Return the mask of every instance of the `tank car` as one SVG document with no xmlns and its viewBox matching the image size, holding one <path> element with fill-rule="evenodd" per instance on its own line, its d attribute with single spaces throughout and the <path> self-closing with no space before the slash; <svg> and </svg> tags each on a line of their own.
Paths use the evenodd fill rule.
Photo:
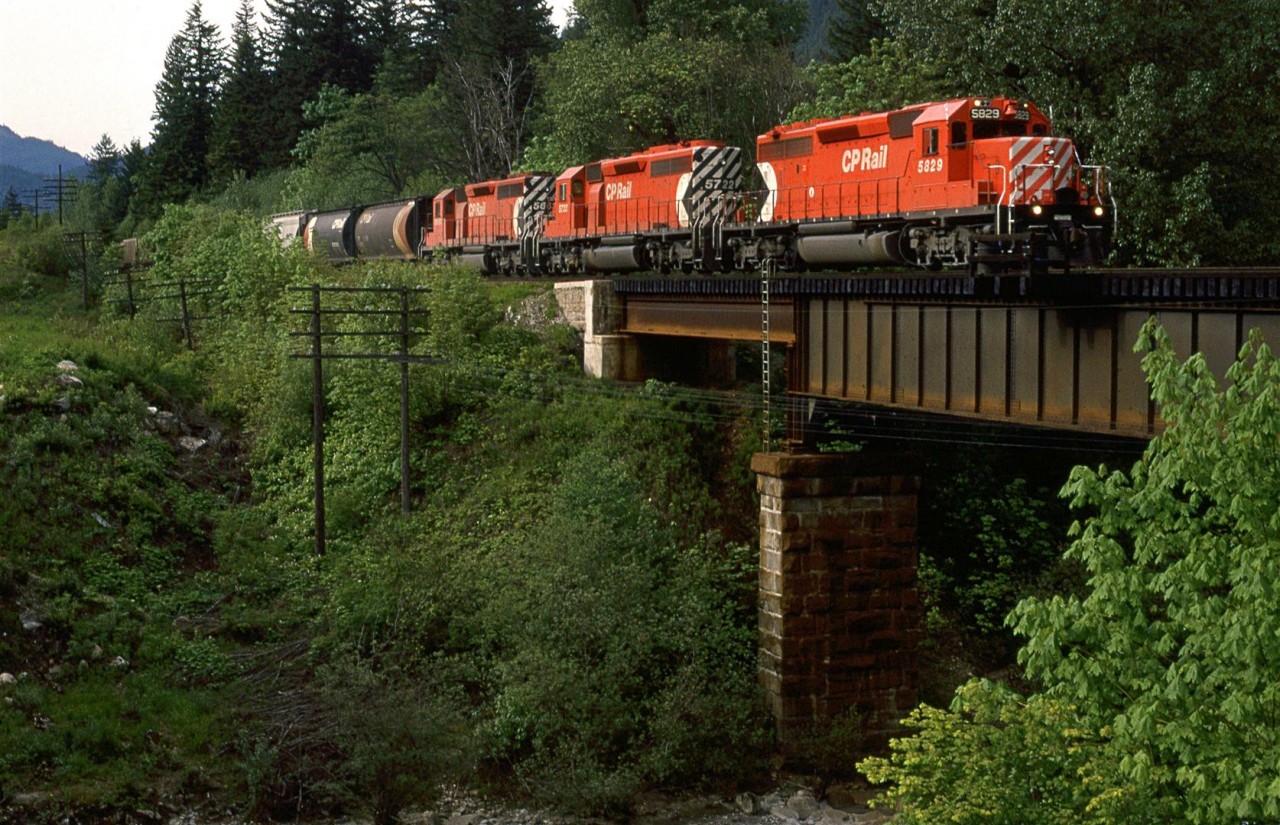
<svg viewBox="0 0 1280 825">
<path fill-rule="evenodd" d="M 354 225 L 354 244 L 357 256 L 362 260 L 387 259 L 417 260 L 424 228 L 424 221 L 429 221 L 429 198 L 420 197 L 405 201 L 401 200 L 366 206 L 360 209 Z"/>
<path fill-rule="evenodd" d="M 356 257 L 355 233 L 356 219 L 361 211 L 357 208 L 346 209 L 314 213 L 308 219 L 304 234 L 305 248 L 313 254 L 326 258 L 334 263 L 348 262 Z"/>
</svg>

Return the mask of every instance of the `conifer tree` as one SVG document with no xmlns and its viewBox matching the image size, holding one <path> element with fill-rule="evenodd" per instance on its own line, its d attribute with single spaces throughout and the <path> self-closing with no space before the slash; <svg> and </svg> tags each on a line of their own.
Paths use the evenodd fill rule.
<svg viewBox="0 0 1280 825">
<path fill-rule="evenodd" d="M 872 0 L 836 0 L 836 8 L 830 19 L 830 23 L 827 33 L 827 57 L 832 61 L 838 63 L 846 62 L 856 56 L 867 54 L 871 51 L 871 40 L 886 37 L 887 29 L 871 8 Z"/>
<path fill-rule="evenodd" d="M 279 130 L 276 149 L 285 153 L 291 150 L 304 127 L 303 104 L 316 98 L 323 86 L 330 85 L 355 93 L 368 91 L 371 87 L 375 66 L 365 45 L 357 0 L 268 0 L 267 39 L 273 61 L 274 111 Z"/>
<path fill-rule="evenodd" d="M 267 71 L 260 39 L 255 23 L 252 0 L 241 0 L 232 35 L 232 51 L 225 80 L 214 111 L 213 135 L 209 161 L 213 177 L 226 180 L 238 171 L 250 176 L 268 167 L 270 138 L 273 134 L 272 117 L 271 79 Z"/>
<path fill-rule="evenodd" d="M 434 23 L 440 3 L 415 2 L 403 0 L 366 0 L 364 15 L 367 48 L 378 63 L 376 85 L 379 92 L 401 97 L 419 94 L 434 81 L 439 69 L 439 40 Z"/>
<path fill-rule="evenodd" d="M 119 149 L 109 135 L 103 134 L 98 143 L 92 148 L 90 157 L 88 182 L 100 186 L 110 179 L 115 177 L 121 165 L 122 155 Z"/>
<path fill-rule="evenodd" d="M 12 186 L 10 186 L 0 207 L 0 228 L 5 228 L 13 220 L 19 217 L 22 209 L 20 200 L 17 193 Z"/>
<path fill-rule="evenodd" d="M 508 174 L 521 155 L 536 85 L 533 61 L 548 54 L 555 39 L 546 0 L 468 0 L 468 2 L 437 3 L 437 22 L 442 62 L 437 79 L 458 113 L 468 176 L 473 179 Z"/>
<path fill-rule="evenodd" d="M 222 74 L 224 47 L 216 27 L 204 20 L 200 0 L 195 0 L 189 10 L 183 29 L 172 39 L 166 55 L 162 77 L 156 88 L 155 127 L 147 170 L 142 179 L 139 193 L 141 214 L 156 215 L 164 204 L 183 201 L 209 181 L 208 155 L 211 143 L 214 105 Z"/>
</svg>

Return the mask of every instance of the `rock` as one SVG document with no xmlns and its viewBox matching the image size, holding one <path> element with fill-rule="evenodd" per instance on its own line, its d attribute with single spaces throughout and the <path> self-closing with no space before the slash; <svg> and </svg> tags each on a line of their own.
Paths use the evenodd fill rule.
<svg viewBox="0 0 1280 825">
<path fill-rule="evenodd" d="M 57 369 L 61 372 L 66 373 L 70 373 L 78 371 L 78 366 L 75 362 L 68 360 L 62 360 L 57 365 Z"/>
<path fill-rule="evenodd" d="M 109 662 L 109 666 L 115 668 L 127 668 L 129 664 L 125 658 L 121 656 L 116 656 Z"/>
<path fill-rule="evenodd" d="M 154 417 L 154 426 L 160 432 L 168 434 L 178 433 L 181 429 L 181 423 L 177 415 L 169 411 L 158 411 Z"/>
<path fill-rule="evenodd" d="M 826 795 L 827 801 L 833 806 L 847 811 L 866 807 L 868 802 L 878 794 L 877 790 L 860 783 L 844 783 L 833 785 L 829 788 Z"/>
<path fill-rule="evenodd" d="M 9 685 L 16 684 L 17 680 L 13 674 L 8 672 L 0 673 L 0 685 Z"/>
<path fill-rule="evenodd" d="M 102 527 L 110 530 L 112 527 L 111 523 L 103 516 L 99 513 L 95 512 L 91 515 L 97 523 Z"/>
<path fill-rule="evenodd" d="M 96 660 L 101 658 L 103 656 L 104 652 L 100 645 L 95 644 L 92 649 L 90 654 L 92 658 Z"/>
<path fill-rule="evenodd" d="M 735 798 L 734 803 L 738 810 L 747 815 L 755 815 L 761 811 L 757 797 L 753 794 L 749 792 L 741 792 Z"/>
<path fill-rule="evenodd" d="M 403 825 L 440 825 L 440 818 L 437 814 L 430 812 L 423 812 L 414 814 L 401 814 L 400 821 Z"/>
<path fill-rule="evenodd" d="M 31 610 L 25 610 L 20 615 L 20 621 L 23 629 L 29 631 L 37 630 L 42 627 L 42 623 L 36 613 Z"/>
<path fill-rule="evenodd" d="M 84 384 L 83 380 L 76 376 L 64 373 L 59 375 L 55 378 L 55 382 L 58 386 L 70 388 L 82 388 Z"/>
<path fill-rule="evenodd" d="M 190 436 L 183 436 L 178 439 L 178 444 L 184 449 L 190 452 L 194 452 L 199 450 L 205 446 L 208 442 L 204 439 Z"/>
<path fill-rule="evenodd" d="M 446 820 L 445 825 L 480 825 L 484 818 L 483 814 L 477 813 L 470 813 L 468 814 L 458 814 L 451 816 Z"/>
<path fill-rule="evenodd" d="M 794 813 L 796 818 L 800 820 L 807 820 L 815 814 L 821 807 L 811 791 L 807 789 L 801 789 L 794 794 L 785 806 Z"/>
<path fill-rule="evenodd" d="M 778 804 L 769 808 L 769 813 L 774 817 L 784 821 L 793 823 L 799 821 L 799 819 L 794 811 L 787 806 L 782 804 Z"/>
<path fill-rule="evenodd" d="M 69 396 L 64 396 L 55 400 L 54 403 L 55 408 L 64 413 L 68 412 L 71 407 L 71 402 Z"/>
</svg>

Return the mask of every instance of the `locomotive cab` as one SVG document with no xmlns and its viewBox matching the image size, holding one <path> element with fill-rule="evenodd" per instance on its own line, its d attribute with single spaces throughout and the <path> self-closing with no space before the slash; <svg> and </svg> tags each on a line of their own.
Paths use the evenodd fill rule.
<svg viewBox="0 0 1280 825">
<path fill-rule="evenodd" d="M 465 210 L 466 196 L 464 191 L 456 188 L 450 188 L 442 191 L 433 199 L 432 206 L 430 229 L 425 233 L 424 246 L 429 250 L 442 252 L 455 245 L 465 233 Z"/>
<path fill-rule="evenodd" d="M 556 180 L 553 201 L 554 207 L 550 218 L 547 222 L 545 233 L 548 238 L 570 237 L 585 231 L 587 224 L 586 195 L 586 166 L 577 166 L 566 170 Z"/>
</svg>

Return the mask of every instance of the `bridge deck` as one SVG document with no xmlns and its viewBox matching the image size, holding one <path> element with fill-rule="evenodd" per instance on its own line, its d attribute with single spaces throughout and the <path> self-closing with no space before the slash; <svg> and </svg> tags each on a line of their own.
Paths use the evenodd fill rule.
<svg viewBox="0 0 1280 825">
<path fill-rule="evenodd" d="M 893 274 L 780 278 L 771 282 L 771 341 L 790 346 L 788 388 L 790 393 L 1088 432 L 1148 437 L 1159 425 L 1133 345 L 1148 317 L 1157 315 L 1182 356 L 1201 351 L 1216 374 L 1223 374 L 1254 327 L 1270 342 L 1280 342 L 1280 270 L 1101 270 L 1058 277 Z M 625 313 L 621 331 L 633 334 L 760 341 L 762 314 L 759 278 L 625 279 L 614 283 Z"/>
</svg>

